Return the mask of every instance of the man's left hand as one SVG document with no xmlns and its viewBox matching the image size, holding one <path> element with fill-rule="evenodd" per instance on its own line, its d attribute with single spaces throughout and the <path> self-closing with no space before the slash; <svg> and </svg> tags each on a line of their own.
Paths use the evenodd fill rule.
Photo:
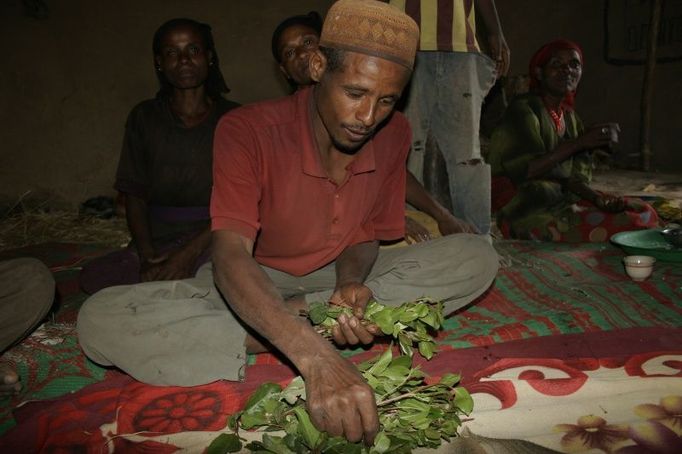
<svg viewBox="0 0 682 454">
<path fill-rule="evenodd" d="M 510 65 L 510 50 L 503 35 L 499 35 L 490 35 L 488 41 L 491 57 L 496 63 L 496 77 L 499 78 L 507 75 Z"/>
<path fill-rule="evenodd" d="M 379 333 L 379 329 L 374 325 L 363 325 L 362 320 L 364 316 L 364 311 L 372 295 L 372 291 L 365 285 L 358 283 L 349 283 L 337 287 L 332 295 L 330 299 L 330 304 L 352 308 L 352 315 L 348 316 L 344 314 L 340 315 L 337 319 L 338 324 L 332 328 L 332 335 L 335 343 L 340 346 L 362 344 L 366 345 L 372 343 L 374 339 L 374 335 Z"/>
</svg>

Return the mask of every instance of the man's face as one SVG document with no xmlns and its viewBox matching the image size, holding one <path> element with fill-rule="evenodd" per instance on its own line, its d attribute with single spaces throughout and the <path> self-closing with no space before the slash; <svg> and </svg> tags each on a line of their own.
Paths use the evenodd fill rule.
<svg viewBox="0 0 682 454">
<path fill-rule="evenodd" d="M 312 84 L 308 63 L 311 55 L 318 47 L 319 36 L 315 30 L 304 25 L 297 24 L 286 28 L 280 36 L 278 44 L 278 50 L 280 58 L 280 68 L 287 78 L 291 79 L 298 87 L 304 86 Z"/>
<path fill-rule="evenodd" d="M 199 33 L 190 26 L 182 26 L 174 29 L 165 34 L 161 41 L 160 54 L 156 56 L 156 61 L 159 68 L 164 74 L 169 83 L 174 87 L 180 89 L 189 89 L 201 86 L 206 80 L 208 73 L 209 62 L 212 58 L 210 51 L 205 51 L 205 45 Z"/>
<path fill-rule="evenodd" d="M 556 51 L 541 70 L 541 80 L 543 89 L 550 94 L 557 97 L 563 97 L 568 93 L 576 90 L 582 75 L 582 66 L 580 57 L 577 51 L 570 49 L 563 49 Z"/>
<path fill-rule="evenodd" d="M 371 138 L 375 131 L 392 112 L 410 76 L 410 71 L 401 65 L 381 58 L 353 52 L 346 52 L 342 68 L 337 71 L 318 73 L 315 63 L 311 65 L 313 79 L 318 80 L 315 90 L 315 100 L 318 117 L 332 143 L 337 150 L 347 154 L 354 154 Z M 320 58 L 317 53 L 314 59 Z"/>
</svg>

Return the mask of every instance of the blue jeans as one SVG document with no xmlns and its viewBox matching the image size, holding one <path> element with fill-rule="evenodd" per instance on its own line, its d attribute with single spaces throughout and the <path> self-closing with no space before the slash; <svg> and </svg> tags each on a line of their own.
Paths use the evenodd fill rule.
<svg viewBox="0 0 682 454">
<path fill-rule="evenodd" d="M 489 57 L 479 53 L 420 51 L 417 55 L 416 64 L 405 109 L 405 113 L 410 121 L 413 132 L 412 150 L 408 159 L 408 169 L 423 183 L 424 156 L 426 140 L 429 135 L 437 142 L 446 163 L 454 215 L 476 226 L 483 235 L 490 232 L 491 216 L 490 193 L 490 166 L 483 161 L 480 150 L 479 132 L 481 109 L 485 97 L 495 82 L 495 64 Z"/>
</svg>

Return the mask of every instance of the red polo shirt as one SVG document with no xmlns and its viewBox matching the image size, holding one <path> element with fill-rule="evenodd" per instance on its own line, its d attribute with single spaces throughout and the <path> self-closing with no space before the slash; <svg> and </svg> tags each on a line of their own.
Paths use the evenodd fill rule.
<svg viewBox="0 0 682 454">
<path fill-rule="evenodd" d="M 211 201 L 212 230 L 231 230 L 255 241 L 254 257 L 260 264 L 295 275 L 305 275 L 333 261 L 347 246 L 373 240 L 393 240 L 404 236 L 405 162 L 411 140 L 409 124 L 403 115 L 397 111 L 356 155 L 356 159 L 348 166 L 348 178 L 339 186 L 330 180 L 323 168 L 313 133 L 310 109 L 312 105 L 312 89 L 306 89 L 288 97 L 245 106 L 231 111 L 220 119 L 214 138 L 213 190 Z"/>
</svg>

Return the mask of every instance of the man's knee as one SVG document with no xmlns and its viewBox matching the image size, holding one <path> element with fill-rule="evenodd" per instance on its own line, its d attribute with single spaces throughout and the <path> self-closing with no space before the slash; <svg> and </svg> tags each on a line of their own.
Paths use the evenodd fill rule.
<svg viewBox="0 0 682 454">
<path fill-rule="evenodd" d="M 111 326 L 113 322 L 108 316 L 106 312 L 106 294 L 108 289 L 104 289 L 87 299 L 83 304 L 78 313 L 76 328 L 78 339 L 82 349 L 89 358 L 98 363 L 106 365 L 110 363 L 98 352 L 97 344 L 106 336 L 107 328 Z"/>
<path fill-rule="evenodd" d="M 465 235 L 453 235 L 452 240 L 444 245 L 451 258 L 452 276 L 449 282 L 448 295 L 444 298 L 446 315 L 464 306 L 474 300 L 486 291 L 492 284 L 497 274 L 499 267 L 499 256 L 485 235 L 477 235 L 467 234 Z"/>
</svg>

